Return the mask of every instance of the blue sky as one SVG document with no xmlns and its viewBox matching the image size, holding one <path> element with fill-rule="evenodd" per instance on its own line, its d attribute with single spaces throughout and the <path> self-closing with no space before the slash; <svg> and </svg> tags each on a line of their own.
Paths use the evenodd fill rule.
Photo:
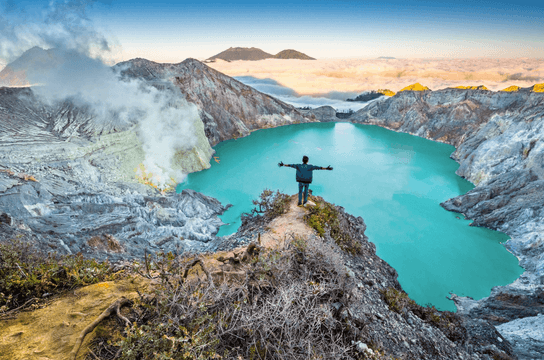
<svg viewBox="0 0 544 360">
<path fill-rule="evenodd" d="M 497 0 L 493 1 L 442 0 L 436 1 L 393 0 L 380 2 L 327 0 L 247 1 L 242 0 L 220 1 L 165 1 L 113 0 L 93 3 L 86 11 L 86 15 L 96 29 L 115 45 L 115 56 L 120 60 L 127 60 L 137 56 L 161 62 L 179 62 L 188 57 L 203 59 L 210 57 L 230 47 L 256 47 L 273 54 L 288 48 L 296 49 L 316 58 L 331 58 L 392 56 L 399 58 L 544 57 L 544 1 Z M 44 12 L 49 7 L 49 1 L 13 1 L 3 2 L 0 15 L 9 21 L 23 23 Z M 71 0 L 72 4 L 82 2 Z"/>
</svg>

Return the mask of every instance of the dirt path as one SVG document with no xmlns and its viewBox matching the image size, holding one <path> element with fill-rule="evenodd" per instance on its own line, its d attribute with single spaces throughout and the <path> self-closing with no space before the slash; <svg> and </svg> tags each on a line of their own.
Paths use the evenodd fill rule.
<svg viewBox="0 0 544 360">
<path fill-rule="evenodd" d="M 300 236 L 305 237 L 315 235 L 315 231 L 304 222 L 303 217 L 308 211 L 306 208 L 297 206 L 298 199 L 296 195 L 292 195 L 288 212 L 277 218 L 272 221 L 269 226 L 270 230 L 261 236 L 261 245 L 272 248 L 279 246 L 281 247 L 285 241 L 290 236 Z M 306 206 L 312 206 L 316 204 L 309 201 Z"/>
</svg>

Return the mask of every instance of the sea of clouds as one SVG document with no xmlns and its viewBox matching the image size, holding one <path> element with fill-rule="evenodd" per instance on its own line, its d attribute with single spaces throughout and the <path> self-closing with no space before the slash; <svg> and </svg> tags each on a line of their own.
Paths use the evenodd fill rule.
<svg viewBox="0 0 544 360">
<path fill-rule="evenodd" d="M 318 96 L 300 95 L 292 89 L 284 86 L 272 79 L 261 79 L 251 76 L 236 76 L 235 79 L 262 92 L 272 96 L 284 102 L 300 108 L 305 107 L 315 108 L 327 105 L 333 107 L 339 112 L 346 112 L 350 110 L 356 111 L 368 105 L 371 102 L 356 102 L 346 101 L 346 99 L 353 99 L 360 93 L 350 92 L 332 92 Z"/>
<path fill-rule="evenodd" d="M 220 60 L 207 64 L 215 69 L 230 76 L 252 76 L 256 78 L 275 80 L 277 84 L 288 88 L 300 95 L 323 96 L 332 92 L 358 94 L 368 90 L 387 89 L 396 92 L 407 86 L 418 82 L 434 90 L 443 89 L 449 87 L 483 85 L 491 90 L 498 91 L 513 85 L 528 87 L 538 83 L 544 83 L 544 59 L 532 58 L 472 58 L 470 59 L 335 59 L 297 60 L 269 59 L 257 61 L 234 61 L 228 62 Z"/>
<path fill-rule="evenodd" d="M 88 1 L 73 0 L 57 2 L 52 1 L 46 9 L 32 18 L 27 16 L 25 22 L 19 23 L 17 11 L 24 10 L 16 7 L 0 16 L 0 58 L 12 61 L 25 51 L 35 46 L 39 46 L 46 49 L 54 49 L 52 65 L 38 69 L 27 69 L 26 74 L 28 82 L 40 86 L 33 86 L 33 92 L 45 102 L 53 104 L 57 102 L 68 101 L 90 108 L 95 116 L 94 121 L 103 122 L 109 128 L 134 128 L 141 140 L 146 155 L 144 160 L 145 172 L 154 174 L 150 180 L 159 188 L 163 189 L 171 185 L 171 178 L 176 182 L 182 182 L 186 175 L 172 168 L 172 159 L 177 151 L 191 149 L 196 143 L 194 123 L 200 119 L 195 105 L 186 103 L 180 95 L 173 92 L 160 91 L 136 79 L 123 79 L 107 64 L 110 51 L 110 42 L 106 36 L 96 31 L 86 15 L 87 8 L 93 4 Z"/>
</svg>

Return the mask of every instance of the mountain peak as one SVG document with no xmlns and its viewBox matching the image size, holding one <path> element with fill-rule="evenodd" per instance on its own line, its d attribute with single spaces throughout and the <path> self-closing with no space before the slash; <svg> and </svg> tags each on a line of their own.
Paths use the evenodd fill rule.
<svg viewBox="0 0 544 360">
<path fill-rule="evenodd" d="M 239 47 L 230 47 L 230 48 L 222 52 L 211 57 L 206 60 L 211 61 L 217 59 L 221 59 L 226 61 L 247 60 L 253 60 L 251 61 L 261 60 L 269 58 L 273 58 L 273 55 L 265 52 L 263 50 L 253 47 L 249 48 Z"/>
<path fill-rule="evenodd" d="M 281 59 L 291 59 L 310 60 L 317 60 L 303 53 L 293 49 L 287 49 L 280 52 L 274 56 L 274 58 Z"/>
<path fill-rule="evenodd" d="M 218 59 L 227 61 L 246 60 L 256 61 L 257 60 L 262 60 L 270 58 L 281 59 L 315 60 L 316 59 L 294 49 L 288 49 L 281 51 L 275 55 L 270 54 L 258 48 L 253 47 L 249 48 L 243 47 L 230 47 L 230 48 L 207 59 L 206 62 L 212 62 Z"/>
</svg>

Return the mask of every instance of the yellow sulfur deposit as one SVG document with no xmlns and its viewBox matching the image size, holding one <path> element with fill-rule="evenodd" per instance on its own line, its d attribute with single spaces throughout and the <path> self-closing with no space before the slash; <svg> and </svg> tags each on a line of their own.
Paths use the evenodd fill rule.
<svg viewBox="0 0 544 360">
<path fill-rule="evenodd" d="M 388 89 L 378 89 L 377 92 L 387 96 L 394 96 L 395 94 L 396 93 Z"/>
<path fill-rule="evenodd" d="M 154 176 L 152 172 L 148 172 L 143 163 L 140 163 L 138 167 L 134 171 L 136 172 L 135 177 L 137 181 L 141 183 L 152 187 L 160 191 L 160 193 L 164 195 L 166 192 L 174 192 L 177 184 L 174 178 L 170 177 L 167 182 L 161 183 L 159 178 Z"/>
<path fill-rule="evenodd" d="M 2 320 L 0 327 L 0 360 L 26 359 L 31 360 L 39 360 L 68 359 L 75 343 L 82 330 L 95 320 L 111 303 L 122 296 L 132 299 L 138 298 L 137 291 L 146 291 L 150 285 L 150 281 L 141 277 L 134 277 L 113 281 L 103 282 L 73 290 L 52 298 L 46 306 L 35 308 L 31 311 L 20 312 L 15 318 Z M 101 325 L 86 337 L 76 359 L 81 360 L 88 358 L 86 354 L 93 339 L 97 337 L 101 327 L 106 332 L 105 323 Z"/>
<path fill-rule="evenodd" d="M 520 87 L 518 86 L 513 85 L 511 86 L 506 88 L 500 91 L 511 92 L 516 92 L 520 90 Z"/>
<path fill-rule="evenodd" d="M 480 86 L 458 86 L 454 88 L 461 89 L 478 90 L 489 90 L 488 88 L 483 85 L 478 85 Z"/>
<path fill-rule="evenodd" d="M 400 90 L 399 92 L 406 91 L 423 91 L 430 90 L 428 87 L 424 86 L 419 83 L 415 83 L 415 84 L 410 85 Z"/>
<path fill-rule="evenodd" d="M 535 84 L 533 87 L 532 91 L 535 92 L 544 92 L 544 83 L 540 84 Z"/>
</svg>

